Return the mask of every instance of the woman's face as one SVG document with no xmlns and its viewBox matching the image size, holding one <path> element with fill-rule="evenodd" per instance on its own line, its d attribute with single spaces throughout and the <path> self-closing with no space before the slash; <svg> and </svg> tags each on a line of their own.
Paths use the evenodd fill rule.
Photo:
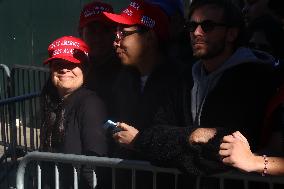
<svg viewBox="0 0 284 189">
<path fill-rule="evenodd" d="M 84 79 L 83 73 L 82 66 L 81 64 L 76 64 L 60 59 L 56 59 L 58 60 L 53 60 L 50 64 L 51 75 L 52 81 L 54 85 L 57 89 L 61 97 L 64 97 L 70 94 L 77 89 L 82 86 Z"/>
</svg>

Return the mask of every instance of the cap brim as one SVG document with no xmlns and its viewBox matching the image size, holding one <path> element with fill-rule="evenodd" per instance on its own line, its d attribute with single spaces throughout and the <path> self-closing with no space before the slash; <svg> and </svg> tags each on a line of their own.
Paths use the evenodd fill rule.
<svg viewBox="0 0 284 189">
<path fill-rule="evenodd" d="M 59 56 L 55 56 L 57 57 L 52 57 L 45 60 L 44 63 L 45 64 L 49 64 L 52 60 L 59 59 L 65 60 L 72 63 L 76 64 L 80 64 L 82 62 L 73 57 Z"/>
<path fill-rule="evenodd" d="M 140 22 L 136 20 L 132 19 L 129 17 L 124 16 L 116 14 L 105 12 L 102 13 L 107 17 L 107 18 L 116 23 L 127 25 L 131 25 L 140 24 Z"/>
</svg>

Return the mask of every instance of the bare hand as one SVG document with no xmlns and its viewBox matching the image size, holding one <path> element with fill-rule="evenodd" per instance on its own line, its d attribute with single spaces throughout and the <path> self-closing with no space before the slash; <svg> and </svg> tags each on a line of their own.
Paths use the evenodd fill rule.
<svg viewBox="0 0 284 189">
<path fill-rule="evenodd" d="M 190 144 L 199 143 L 206 143 L 216 135 L 216 129 L 214 128 L 200 128 L 196 129 L 194 132 L 193 131 L 189 137 L 189 142 Z"/>
<path fill-rule="evenodd" d="M 132 146 L 132 144 L 139 131 L 135 128 L 124 123 L 118 123 L 117 127 L 121 128 L 123 131 L 118 132 L 113 135 L 114 140 L 123 146 L 129 148 L 133 147 Z"/>
<path fill-rule="evenodd" d="M 246 138 L 238 131 L 231 134 L 233 135 L 228 135 L 224 137 L 220 147 L 219 155 L 223 158 L 223 163 L 230 165 L 244 171 L 250 172 L 255 170 L 255 160 L 256 156 L 251 152 L 249 144 Z"/>
</svg>

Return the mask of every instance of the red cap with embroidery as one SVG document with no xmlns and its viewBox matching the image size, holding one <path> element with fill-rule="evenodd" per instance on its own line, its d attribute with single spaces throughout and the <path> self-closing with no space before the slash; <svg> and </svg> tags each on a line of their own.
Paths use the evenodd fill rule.
<svg viewBox="0 0 284 189">
<path fill-rule="evenodd" d="M 80 16 L 79 24 L 79 28 L 85 27 L 87 24 L 94 21 L 109 22 L 109 20 L 101 13 L 105 12 L 108 12 L 113 13 L 113 9 L 112 6 L 106 3 L 95 1 L 85 5 L 82 10 Z"/>
<path fill-rule="evenodd" d="M 57 39 L 49 45 L 48 50 L 49 58 L 44 61 L 44 64 L 48 64 L 51 61 L 55 59 L 61 59 L 69 61 L 69 62 L 79 64 L 85 62 L 88 58 L 89 48 L 85 42 L 78 38 L 71 36 L 65 36 Z"/>
<path fill-rule="evenodd" d="M 159 38 L 164 40 L 168 38 L 169 32 L 169 19 L 165 13 L 159 6 L 147 3 L 140 0 L 135 0 L 130 2 L 129 6 L 125 9 L 119 14 L 116 14 L 104 12 L 104 15 L 114 22 L 119 23 L 117 24 L 132 25 L 141 25 L 147 28 L 153 29 L 156 33 Z"/>
</svg>

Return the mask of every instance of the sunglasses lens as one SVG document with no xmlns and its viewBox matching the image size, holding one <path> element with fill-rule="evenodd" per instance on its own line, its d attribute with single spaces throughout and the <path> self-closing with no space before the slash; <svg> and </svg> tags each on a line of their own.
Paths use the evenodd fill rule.
<svg viewBox="0 0 284 189">
<path fill-rule="evenodd" d="M 202 29 L 204 32 L 208 32 L 214 30 L 215 26 L 215 24 L 211 21 L 204 21 L 204 22 L 200 24 Z"/>
<path fill-rule="evenodd" d="M 187 25 L 187 27 L 188 31 L 193 32 L 195 31 L 198 25 L 198 23 L 194 22 L 189 22 Z"/>
</svg>

